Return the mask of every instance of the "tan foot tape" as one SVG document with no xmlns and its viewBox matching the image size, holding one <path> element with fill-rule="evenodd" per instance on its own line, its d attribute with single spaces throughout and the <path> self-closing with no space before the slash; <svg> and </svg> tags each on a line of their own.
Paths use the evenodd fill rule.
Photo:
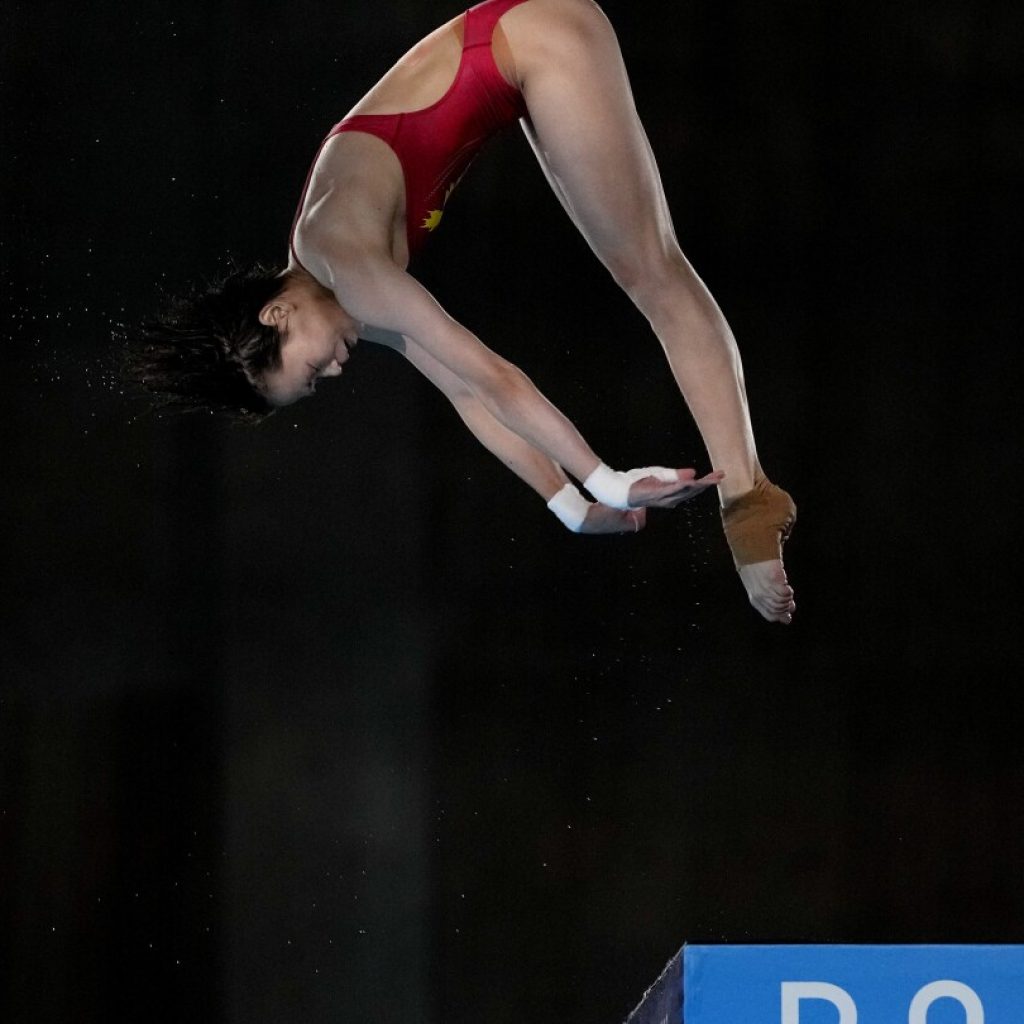
<svg viewBox="0 0 1024 1024">
<path fill-rule="evenodd" d="M 753 489 L 730 502 L 721 511 L 725 535 L 737 567 L 758 562 L 781 559 L 782 545 L 787 539 L 796 520 L 796 506 L 789 494 L 769 481 L 765 476 L 756 480 Z"/>
</svg>

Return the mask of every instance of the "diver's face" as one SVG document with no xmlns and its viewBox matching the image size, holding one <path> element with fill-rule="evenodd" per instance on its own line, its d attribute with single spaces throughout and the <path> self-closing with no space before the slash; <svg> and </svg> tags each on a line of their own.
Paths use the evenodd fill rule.
<svg viewBox="0 0 1024 1024">
<path fill-rule="evenodd" d="M 284 292 L 269 303 L 260 314 L 261 323 L 277 326 L 282 335 L 281 364 L 277 367 L 263 372 L 262 377 L 265 397 L 274 406 L 288 405 L 314 393 L 317 381 L 322 378 L 340 376 L 351 349 L 358 341 L 358 324 L 341 309 L 329 293 L 322 294 L 310 289 L 291 289 Z"/>
</svg>

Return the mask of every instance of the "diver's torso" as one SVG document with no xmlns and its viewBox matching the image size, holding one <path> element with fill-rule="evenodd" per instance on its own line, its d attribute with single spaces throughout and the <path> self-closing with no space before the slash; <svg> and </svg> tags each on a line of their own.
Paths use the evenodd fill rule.
<svg viewBox="0 0 1024 1024">
<path fill-rule="evenodd" d="M 440 221 L 444 203 L 472 155 L 454 170 L 446 166 L 452 153 L 431 143 L 439 134 L 429 120 L 443 114 L 464 87 L 468 51 L 464 50 L 466 15 L 460 15 L 424 38 L 405 54 L 351 110 L 323 142 L 314 162 L 294 232 L 293 247 L 306 267 L 316 263 L 314 239 L 327 220 L 330 224 L 329 234 L 356 248 L 371 246 L 405 268 L 412 250 L 418 249 Z M 486 30 L 491 92 L 500 100 L 511 102 L 501 92 L 515 93 L 516 102 L 522 103 L 513 83 L 515 70 L 507 40 L 497 22 Z M 432 160 L 442 173 L 417 176 L 422 156 Z M 491 0 L 492 18 L 519 1 Z M 423 145 L 410 145 L 408 136 L 416 125 Z M 396 141 L 390 134 L 404 124 L 406 135 Z M 504 111 L 504 124 L 523 112 Z M 481 141 L 473 140 L 467 148 L 478 149 Z M 477 11 L 475 32 L 483 20 Z M 469 63 L 480 61 L 478 52 Z"/>
</svg>

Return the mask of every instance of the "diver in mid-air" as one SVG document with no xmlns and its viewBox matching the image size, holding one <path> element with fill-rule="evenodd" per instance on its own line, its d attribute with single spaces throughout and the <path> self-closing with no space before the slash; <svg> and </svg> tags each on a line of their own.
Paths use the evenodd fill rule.
<svg viewBox="0 0 1024 1024">
<path fill-rule="evenodd" d="M 282 270 L 257 267 L 232 274 L 218 286 L 179 301 L 137 339 L 130 374 L 147 388 L 174 401 L 260 416 L 313 393 L 318 378 L 338 376 L 358 338 L 394 347 L 444 392 L 478 439 L 538 493 L 566 526 L 580 533 L 606 533 L 641 529 L 647 507 L 671 507 L 717 484 L 727 540 L 751 604 L 768 621 L 791 623 L 796 603 L 782 563 L 782 547 L 797 517 L 791 497 L 765 477 L 756 452 L 738 350 L 727 320 L 679 247 L 654 157 L 634 105 L 617 40 L 607 18 L 591 0 L 487 0 L 438 28 L 410 50 L 327 134 L 312 164 L 292 227 L 288 265 Z M 656 467 L 620 472 L 606 466 L 571 423 L 516 366 L 494 352 L 448 314 L 405 268 L 441 220 L 446 201 L 480 146 L 496 131 L 519 120 L 556 195 L 599 259 L 649 321 L 706 444 L 715 471 L 699 478 L 694 471 Z M 588 501 L 568 478 L 577 479 L 596 501 Z"/>
</svg>

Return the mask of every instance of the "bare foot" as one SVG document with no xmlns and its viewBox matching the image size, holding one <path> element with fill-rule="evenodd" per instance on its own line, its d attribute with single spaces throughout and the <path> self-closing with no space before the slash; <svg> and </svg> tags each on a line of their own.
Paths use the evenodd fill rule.
<svg viewBox="0 0 1024 1024">
<path fill-rule="evenodd" d="M 738 567 L 740 578 L 747 592 L 751 604 L 767 621 L 791 624 L 795 607 L 794 592 L 787 580 L 782 561 L 776 559 L 749 564 Z"/>
</svg>

